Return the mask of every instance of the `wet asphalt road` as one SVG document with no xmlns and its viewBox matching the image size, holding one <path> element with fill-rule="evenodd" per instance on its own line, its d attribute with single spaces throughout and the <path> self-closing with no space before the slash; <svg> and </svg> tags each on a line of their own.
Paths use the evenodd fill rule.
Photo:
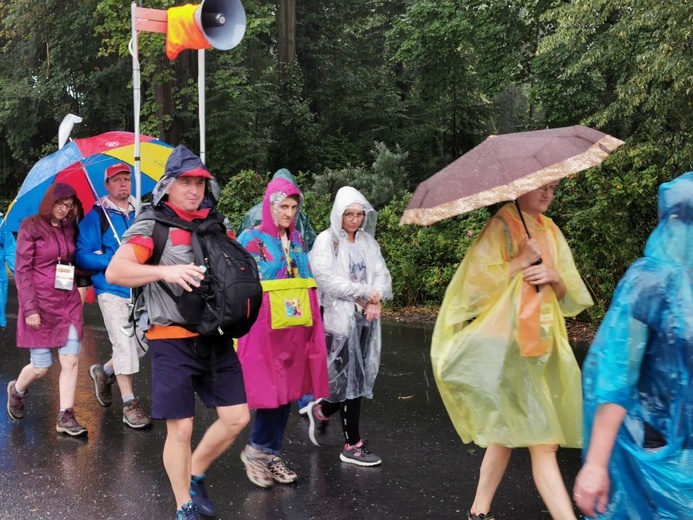
<svg viewBox="0 0 693 520">
<path fill-rule="evenodd" d="M 483 451 L 474 445 L 463 445 L 451 425 L 439 396 L 430 370 L 429 349 L 432 326 L 390 322 L 384 326 L 382 364 L 373 401 L 366 400 L 362 407 L 362 435 L 369 440 L 371 448 L 383 458 L 383 465 L 373 468 L 361 468 L 340 463 L 341 435 L 337 424 L 330 425 L 321 448 L 312 446 L 307 435 L 307 421 L 294 412 L 288 425 L 283 452 L 286 463 L 300 475 L 297 484 L 262 490 L 249 482 L 238 456 L 249 435 L 246 429 L 234 446 L 210 468 L 206 485 L 217 507 L 219 519 L 340 520 L 383 519 L 462 519 L 473 498 Z M 97 303 L 85 306 L 85 330 L 80 361 L 76 408 L 77 417 L 90 431 L 86 440 L 55 433 L 59 366 L 56 361 L 46 377 L 32 385 L 25 420 L 15 423 L 3 409 L 0 419 L 0 520 L 51 519 L 174 519 L 175 504 L 161 460 L 166 424 L 157 421 L 152 431 L 134 431 L 123 424 L 117 388 L 112 408 L 101 408 L 96 400 L 88 373 L 89 365 L 106 359 L 109 346 Z M 494 502 L 497 519 L 550 519 L 533 484 L 527 450 L 516 450 Z M 1 352 L 0 381 L 3 390 L 28 360 L 28 353 L 15 347 L 16 295 L 11 281 L 7 329 L 0 329 Z M 560 466 L 570 490 L 580 464 L 580 451 L 563 449 L 559 451 Z M 145 356 L 141 373 L 135 380 L 135 389 L 145 409 L 149 409 L 150 362 Z M 198 401 L 195 423 L 195 441 L 213 420 L 215 415 Z"/>
</svg>

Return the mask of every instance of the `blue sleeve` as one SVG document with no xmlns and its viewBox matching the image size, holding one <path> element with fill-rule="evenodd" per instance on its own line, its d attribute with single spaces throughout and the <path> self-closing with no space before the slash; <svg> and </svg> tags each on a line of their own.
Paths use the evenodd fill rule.
<svg viewBox="0 0 693 520">
<path fill-rule="evenodd" d="M 102 242 L 100 216 L 98 210 L 91 210 L 79 224 L 79 234 L 76 246 L 76 265 L 82 269 L 94 271 L 105 271 L 111 259 L 111 255 L 102 253 Z"/>
<path fill-rule="evenodd" d="M 16 241 L 11 231 L 6 227 L 4 227 L 2 241 L 3 239 L 4 260 L 7 265 L 12 273 L 14 274 L 15 267 L 16 245 Z"/>
<path fill-rule="evenodd" d="M 663 300 L 663 281 L 657 272 L 643 267 L 642 263 L 636 263 L 629 270 L 619 284 L 615 292 L 609 309 L 596 335 L 583 368 L 585 399 L 597 405 L 614 402 L 628 410 L 638 400 L 637 383 L 641 374 L 641 366 L 656 318 Z"/>
</svg>

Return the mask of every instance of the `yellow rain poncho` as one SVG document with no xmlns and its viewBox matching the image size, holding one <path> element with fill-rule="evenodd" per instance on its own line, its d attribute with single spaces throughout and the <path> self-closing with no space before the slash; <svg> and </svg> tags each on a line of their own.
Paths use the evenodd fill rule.
<svg viewBox="0 0 693 520">
<path fill-rule="evenodd" d="M 593 303 L 575 265 L 565 238 L 550 218 L 541 215 L 537 218 L 524 214 L 531 237 L 540 243 L 544 263 L 558 271 L 568 290 L 560 302 L 549 284 L 539 290 L 524 281 L 521 272 L 510 279 L 509 261 L 518 255 L 520 244 L 527 237 L 514 204 L 506 204 L 488 223 L 465 257 L 448 287 L 436 324 L 432 342 L 431 355 L 434 375 L 443 401 L 457 432 L 465 443 L 473 442 L 483 447 L 493 443 L 515 448 L 543 444 L 556 444 L 568 447 L 580 447 L 582 443 L 582 407 L 580 371 L 568 341 L 564 316 L 574 316 Z"/>
</svg>

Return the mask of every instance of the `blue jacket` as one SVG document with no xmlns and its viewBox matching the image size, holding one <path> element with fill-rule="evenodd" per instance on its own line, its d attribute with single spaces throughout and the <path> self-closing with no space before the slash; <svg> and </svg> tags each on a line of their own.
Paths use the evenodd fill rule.
<svg viewBox="0 0 693 520">
<path fill-rule="evenodd" d="M 105 208 L 118 235 L 117 241 L 110 226 L 105 231 L 102 236 L 100 210 L 95 206 L 79 224 L 79 234 L 76 246 L 76 263 L 79 268 L 95 272 L 91 278 L 96 294 L 109 293 L 126 298 L 130 298 L 130 289 L 120 286 L 107 283 L 105 276 L 105 271 L 109 263 L 119 246 L 119 241 L 135 219 L 134 208 L 127 216 L 116 210 Z"/>
</svg>

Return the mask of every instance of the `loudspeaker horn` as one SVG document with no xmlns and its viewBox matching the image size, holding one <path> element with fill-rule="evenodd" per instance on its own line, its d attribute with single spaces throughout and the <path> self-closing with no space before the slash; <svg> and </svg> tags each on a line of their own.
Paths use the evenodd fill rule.
<svg viewBox="0 0 693 520">
<path fill-rule="evenodd" d="M 195 13 L 195 21 L 204 34 L 208 42 L 215 48 L 221 50 L 230 50 L 237 46 L 243 38 L 246 28 L 246 14 L 240 0 L 203 0 L 200 6 Z"/>
</svg>

